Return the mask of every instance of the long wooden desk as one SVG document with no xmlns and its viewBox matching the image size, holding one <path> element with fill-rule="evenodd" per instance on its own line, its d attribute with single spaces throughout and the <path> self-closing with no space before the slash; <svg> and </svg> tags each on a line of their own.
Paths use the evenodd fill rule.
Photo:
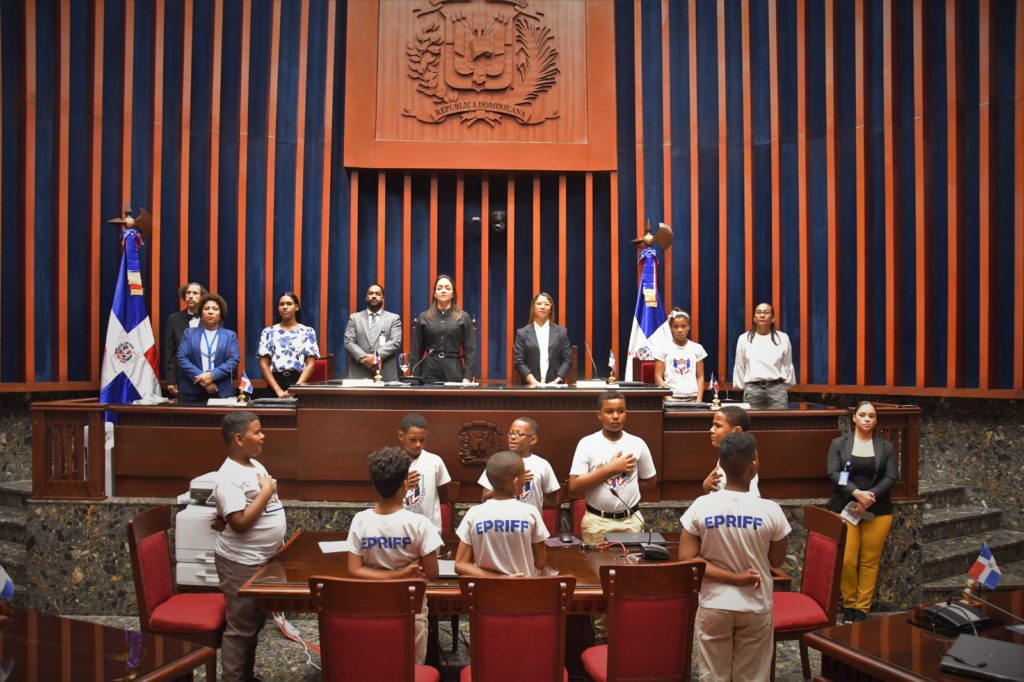
<svg viewBox="0 0 1024 682">
<path fill-rule="evenodd" d="M 822 676 L 832 680 L 878 680 L 887 681 L 964 680 L 975 679 L 941 671 L 940 660 L 955 640 L 911 623 L 912 611 L 841 626 L 823 629 L 803 635 L 802 640 L 809 648 L 817 649 L 822 655 Z M 1020 617 L 1024 616 L 1024 589 L 987 595 L 986 600 Z M 978 635 L 1024 644 L 1024 636 L 1001 626 L 980 631 Z M 1003 624 L 1015 622 L 1013 618 L 981 603 L 980 608 Z M 1024 672 L 1024 659 L 1020 668 Z"/>
</svg>

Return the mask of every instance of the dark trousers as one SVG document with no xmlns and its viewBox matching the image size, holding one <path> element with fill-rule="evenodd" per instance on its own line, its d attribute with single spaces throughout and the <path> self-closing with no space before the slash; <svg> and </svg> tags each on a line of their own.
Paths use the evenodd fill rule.
<svg viewBox="0 0 1024 682">
<path fill-rule="evenodd" d="M 222 664 L 221 681 L 226 682 L 248 682 L 253 679 L 255 659 L 258 637 L 266 620 L 266 612 L 258 606 L 257 600 L 238 596 L 238 592 L 241 587 L 261 566 L 240 564 L 215 553 L 215 565 L 218 575 L 220 588 L 226 600 L 226 626 L 222 640 Z"/>
</svg>

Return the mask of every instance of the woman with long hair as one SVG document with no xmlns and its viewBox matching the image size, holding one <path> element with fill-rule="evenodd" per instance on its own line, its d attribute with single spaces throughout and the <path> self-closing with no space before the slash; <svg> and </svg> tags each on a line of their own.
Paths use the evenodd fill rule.
<svg viewBox="0 0 1024 682">
<path fill-rule="evenodd" d="M 411 362 L 415 363 L 413 375 L 421 377 L 424 383 L 453 382 L 472 383 L 475 377 L 476 347 L 475 332 L 471 317 L 459 307 L 457 294 L 451 276 L 440 274 L 435 281 L 430 307 L 415 318 L 412 339 Z"/>
<path fill-rule="evenodd" d="M 283 398 L 291 386 L 305 384 L 313 370 L 315 361 L 319 356 L 317 337 L 314 329 L 299 322 L 300 302 L 298 297 L 293 291 L 285 291 L 278 297 L 277 310 L 278 323 L 262 331 L 257 353 L 260 359 L 260 367 L 270 395 Z"/>
<path fill-rule="evenodd" d="M 528 386 L 563 383 L 571 368 L 572 362 L 571 346 L 566 329 L 554 323 L 555 309 L 553 296 L 546 292 L 540 292 L 533 297 L 528 321 L 526 325 L 517 330 L 513 348 L 513 365 Z"/>
<path fill-rule="evenodd" d="M 788 402 L 788 388 L 796 384 L 795 371 L 792 360 L 792 349 L 789 338 L 785 333 L 776 329 L 774 307 L 769 303 L 761 302 L 755 308 L 752 328 L 738 337 L 732 381 L 734 387 L 743 390 L 744 401 L 753 409 L 786 409 Z"/>
</svg>

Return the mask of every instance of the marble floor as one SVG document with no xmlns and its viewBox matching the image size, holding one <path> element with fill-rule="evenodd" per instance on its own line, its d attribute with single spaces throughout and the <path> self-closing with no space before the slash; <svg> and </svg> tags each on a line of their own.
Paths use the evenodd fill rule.
<svg viewBox="0 0 1024 682">
<path fill-rule="evenodd" d="M 257 654 L 256 672 L 267 682 L 312 682 L 321 679 L 320 672 L 314 665 L 319 665 L 319 655 L 308 654 L 302 645 L 285 637 L 269 619 L 262 633 Z M 468 661 L 468 624 L 462 618 L 460 630 L 460 644 L 456 654 L 450 654 L 451 630 L 448 621 L 440 623 L 440 635 L 443 652 L 448 658 L 446 664 L 442 658 L 442 680 L 455 681 L 459 679 L 458 672 Z M 799 653 L 797 642 L 782 642 L 777 646 L 776 679 L 780 682 L 801 680 Z M 288 621 L 298 629 L 303 639 L 314 642 L 320 640 L 316 620 L 306 614 L 287 614 Z M 137 618 L 112 616 L 69 616 L 129 629 L 138 628 Z M 819 673 L 819 656 L 813 649 L 810 653 L 812 674 Z M 205 680 L 205 672 L 199 668 L 195 674 L 195 680 Z M 692 679 L 697 679 L 695 670 Z"/>
</svg>

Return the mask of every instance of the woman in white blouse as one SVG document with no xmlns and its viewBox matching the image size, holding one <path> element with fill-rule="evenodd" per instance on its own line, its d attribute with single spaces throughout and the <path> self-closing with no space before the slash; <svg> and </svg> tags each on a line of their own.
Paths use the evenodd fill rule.
<svg viewBox="0 0 1024 682">
<path fill-rule="evenodd" d="M 571 347 L 566 329 L 553 323 L 555 311 L 553 296 L 546 292 L 540 292 L 533 298 L 528 324 L 517 330 L 513 350 L 513 359 L 515 368 L 528 386 L 563 383 L 570 370 L 572 361 Z"/>
<path fill-rule="evenodd" d="M 775 329 L 775 311 L 770 303 L 759 303 L 755 308 L 752 328 L 740 336 L 737 343 L 732 381 L 735 387 L 744 391 L 744 400 L 753 409 L 786 409 L 788 402 L 788 388 L 796 384 L 790 341 L 788 335 Z"/>
</svg>

